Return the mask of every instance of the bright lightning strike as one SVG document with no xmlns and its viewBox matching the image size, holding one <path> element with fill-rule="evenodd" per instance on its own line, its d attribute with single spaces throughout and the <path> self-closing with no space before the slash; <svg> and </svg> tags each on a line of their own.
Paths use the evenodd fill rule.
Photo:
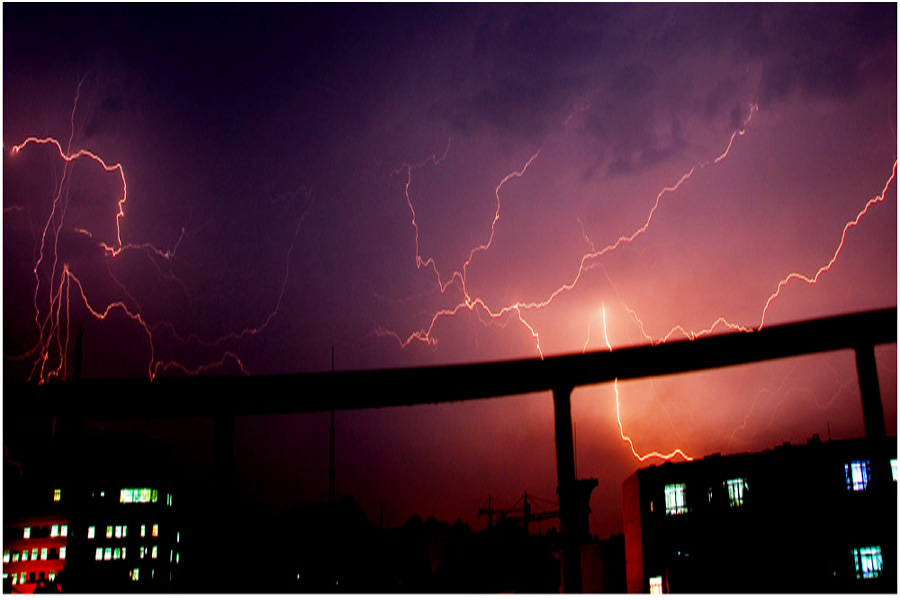
<svg viewBox="0 0 900 600">
<path fill-rule="evenodd" d="M 670 460 L 676 456 L 680 456 L 687 461 L 691 461 L 694 459 L 679 448 L 678 448 L 667 454 L 654 451 L 642 455 L 637 452 L 633 441 L 630 436 L 625 434 L 623 425 L 620 414 L 620 399 L 618 385 L 618 380 L 616 377 L 614 384 L 616 407 L 616 415 L 620 433 L 622 440 L 628 444 L 633 455 L 638 461 L 643 462 L 651 458 L 655 458 L 663 460 Z M 606 319 L 606 310 L 604 304 L 602 310 L 604 334 L 604 340 L 609 351 L 613 351 L 609 340 Z"/>
</svg>

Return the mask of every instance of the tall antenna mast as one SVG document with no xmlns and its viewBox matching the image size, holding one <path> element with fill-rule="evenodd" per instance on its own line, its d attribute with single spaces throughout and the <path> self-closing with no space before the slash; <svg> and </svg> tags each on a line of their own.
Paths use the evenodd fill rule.
<svg viewBox="0 0 900 600">
<path fill-rule="evenodd" d="M 331 418 L 330 423 L 330 442 L 329 465 L 329 485 L 328 498 L 329 504 L 333 504 L 335 500 L 335 434 L 334 411 L 333 407 L 330 414 Z M 334 373 L 334 346 L 332 346 L 332 373 Z"/>
</svg>

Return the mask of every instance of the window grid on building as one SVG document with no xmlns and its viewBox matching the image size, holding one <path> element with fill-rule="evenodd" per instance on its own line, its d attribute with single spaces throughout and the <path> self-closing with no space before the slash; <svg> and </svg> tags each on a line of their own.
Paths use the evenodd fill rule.
<svg viewBox="0 0 900 600">
<path fill-rule="evenodd" d="M 666 515 L 676 515 L 688 513 L 685 500 L 685 484 L 681 483 L 677 484 L 667 484 L 664 489 L 665 497 Z"/>
<path fill-rule="evenodd" d="M 660 595 L 663 593 L 662 582 L 662 578 L 663 577 L 659 576 L 649 578 L 649 593 L 652 595 Z"/>
<path fill-rule="evenodd" d="M 879 577 L 883 570 L 883 560 L 880 546 L 867 546 L 869 547 L 853 548 L 854 565 L 857 579 L 873 579 Z"/>
<path fill-rule="evenodd" d="M 847 489 L 849 491 L 861 491 L 866 489 L 871 478 L 871 464 L 869 460 L 856 460 L 849 463 L 845 463 L 845 474 Z"/>
<path fill-rule="evenodd" d="M 733 507 L 742 506 L 745 500 L 744 495 L 747 488 L 746 481 L 742 478 L 735 478 L 726 481 L 726 487 L 728 492 L 729 506 Z"/>
</svg>

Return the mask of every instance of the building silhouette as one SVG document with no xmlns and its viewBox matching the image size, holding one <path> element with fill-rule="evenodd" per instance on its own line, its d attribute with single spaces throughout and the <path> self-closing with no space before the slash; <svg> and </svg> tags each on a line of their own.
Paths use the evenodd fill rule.
<svg viewBox="0 0 900 600">
<path fill-rule="evenodd" d="M 4 590 L 11 593 L 54 591 L 83 593 L 114 592 L 120 593 L 173 591 L 182 567 L 181 546 L 182 524 L 179 506 L 185 499 L 180 491 L 165 444 L 136 434 L 104 434 L 98 435 L 34 436 L 47 448 L 43 455 L 27 462 L 19 473 L 6 470 L 4 500 L 3 575 Z"/>
<path fill-rule="evenodd" d="M 723 456 L 717 454 L 687 463 L 667 463 L 638 470 L 623 483 L 623 511 L 628 592 L 724 593 L 729 592 L 883 592 L 897 593 L 897 533 L 896 438 L 889 438 L 885 445 L 874 445 L 867 439 L 822 442 L 817 435 L 803 445 L 786 444 L 760 453 Z"/>
</svg>

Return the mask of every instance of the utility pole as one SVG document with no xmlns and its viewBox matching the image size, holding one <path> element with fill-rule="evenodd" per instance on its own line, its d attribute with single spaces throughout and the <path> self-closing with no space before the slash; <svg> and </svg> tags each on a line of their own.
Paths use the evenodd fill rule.
<svg viewBox="0 0 900 600">
<path fill-rule="evenodd" d="M 333 504 L 335 501 L 335 438 L 334 409 L 332 408 L 330 415 L 330 442 L 329 465 L 329 485 L 328 498 L 329 504 Z M 332 373 L 334 373 L 334 348 L 332 345 Z"/>
</svg>

